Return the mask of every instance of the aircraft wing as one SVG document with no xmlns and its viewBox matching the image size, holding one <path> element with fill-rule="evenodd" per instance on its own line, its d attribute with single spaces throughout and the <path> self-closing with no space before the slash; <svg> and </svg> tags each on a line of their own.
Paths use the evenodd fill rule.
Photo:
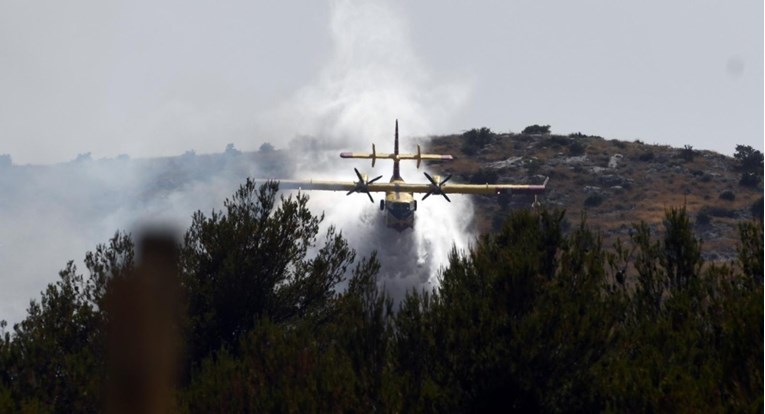
<svg viewBox="0 0 765 414">
<path fill-rule="evenodd" d="M 310 180 L 278 180 L 280 190 L 309 190 L 332 191 L 350 191 L 357 188 L 358 183 L 349 181 Z M 369 192 L 382 192 L 395 191 L 396 185 L 389 183 L 373 183 L 367 185 Z"/>
<path fill-rule="evenodd" d="M 440 186 L 440 192 L 447 194 L 469 194 L 486 195 L 509 194 L 526 194 L 531 195 L 542 194 L 546 191 L 546 187 L 549 177 L 541 184 L 536 185 L 522 184 L 444 184 Z M 358 183 L 350 181 L 304 180 L 279 180 L 279 188 L 286 190 L 309 190 L 332 191 L 350 191 L 358 188 Z M 439 191 L 433 191 L 435 187 L 431 184 L 389 183 L 372 183 L 367 185 L 368 192 L 394 192 L 427 193 L 432 192 L 438 195 Z"/>
<path fill-rule="evenodd" d="M 534 185 L 524 184 L 444 184 L 440 186 L 440 193 L 451 194 L 469 194 L 486 195 L 509 194 L 519 194 L 534 195 L 543 194 L 546 190 L 546 186 L 549 178 L 546 178 L 543 184 Z M 436 188 L 431 184 L 398 184 L 395 189 L 402 192 L 423 193 L 427 193 L 432 192 L 437 195 L 439 191 L 432 191 Z"/>
</svg>

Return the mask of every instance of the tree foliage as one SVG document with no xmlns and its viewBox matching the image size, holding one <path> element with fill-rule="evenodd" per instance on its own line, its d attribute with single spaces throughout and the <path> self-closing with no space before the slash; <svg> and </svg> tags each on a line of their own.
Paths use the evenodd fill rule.
<svg viewBox="0 0 765 414">
<path fill-rule="evenodd" d="M 734 157 L 738 163 L 739 169 L 743 172 L 754 173 L 762 177 L 763 169 L 763 153 L 747 145 L 737 145 Z"/>
<path fill-rule="evenodd" d="M 472 411 L 569 412 L 762 411 L 763 347 L 763 236 L 761 223 L 741 223 L 737 263 L 705 264 L 701 258 L 701 243 L 684 208 L 668 209 L 658 230 L 646 223 L 634 224 L 631 239 L 606 248 L 584 220 L 566 232 L 563 211 L 513 211 L 499 231 L 480 237 L 469 251 L 452 251 L 435 290 L 408 293 L 396 309 L 376 278 L 381 265 L 375 255 L 357 261 L 344 238 L 332 228 L 319 236 L 320 218 L 309 213 L 306 196 L 277 198 L 275 182 L 257 186 L 249 180 L 225 203 L 223 211 L 197 212 L 179 247 L 178 268 L 185 306 L 181 329 L 185 350 L 173 408 L 181 412 L 459 412 Z M 106 363 L 109 322 L 118 318 L 108 300 L 120 294 L 115 286 L 134 277 L 137 262 L 131 236 L 120 233 L 86 257 L 87 278 L 70 262 L 39 299 L 30 304 L 27 317 L 10 332 L 0 323 L 0 411 L 55 412 L 101 412 L 109 397 L 103 386 L 114 376 Z"/>
<path fill-rule="evenodd" d="M 484 127 L 477 129 L 472 129 L 467 131 L 462 134 L 462 150 L 465 154 L 472 155 L 482 148 L 483 148 L 493 140 L 496 134 L 486 127 Z"/>
<path fill-rule="evenodd" d="M 550 125 L 539 125 L 536 124 L 525 127 L 521 134 L 536 135 L 544 135 L 550 133 Z"/>
</svg>

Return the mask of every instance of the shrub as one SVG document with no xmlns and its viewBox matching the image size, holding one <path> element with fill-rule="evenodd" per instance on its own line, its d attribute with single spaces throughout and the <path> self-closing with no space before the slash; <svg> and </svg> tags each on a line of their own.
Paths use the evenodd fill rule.
<svg viewBox="0 0 765 414">
<path fill-rule="evenodd" d="M 707 174 L 705 174 L 701 177 L 700 181 L 706 183 L 712 181 L 712 176 Z"/>
<path fill-rule="evenodd" d="M 750 211 L 752 215 L 752 217 L 758 219 L 762 221 L 763 219 L 763 210 L 764 208 L 763 197 L 761 197 L 755 201 L 750 207 Z"/>
<path fill-rule="evenodd" d="M 569 145 L 572 141 L 570 139 L 564 136 L 558 135 L 551 135 L 548 140 L 552 146 L 556 147 Z"/>
<path fill-rule="evenodd" d="M 492 132 L 489 128 L 483 127 L 479 129 L 472 129 L 463 133 L 462 136 L 462 150 L 465 154 L 472 155 L 476 153 L 480 149 L 484 147 L 491 142 L 496 134 Z"/>
<path fill-rule="evenodd" d="M 760 180 L 757 174 L 752 172 L 743 172 L 740 179 L 739 184 L 746 187 L 756 187 L 760 184 Z"/>
<path fill-rule="evenodd" d="M 569 155 L 574 156 L 579 156 L 584 154 L 585 152 L 585 147 L 581 142 L 577 141 L 573 141 L 569 146 Z"/>
<path fill-rule="evenodd" d="M 544 125 L 542 126 L 535 124 L 534 125 L 528 126 L 522 131 L 522 134 L 535 135 L 545 134 L 549 134 L 550 132 L 550 125 Z"/>
<path fill-rule="evenodd" d="M 709 215 L 713 217 L 724 218 L 737 218 L 736 210 L 722 207 L 710 206 L 704 206 L 699 210 L 699 214 L 703 213 Z"/>
<path fill-rule="evenodd" d="M 226 145 L 224 152 L 226 155 L 233 156 L 239 155 L 242 153 L 237 149 L 236 149 L 233 143 L 230 143 Z"/>
<path fill-rule="evenodd" d="M 719 198 L 728 201 L 734 201 L 735 199 L 735 194 L 730 190 L 726 190 L 719 195 Z"/>
<path fill-rule="evenodd" d="M 683 149 L 681 150 L 680 154 L 681 158 L 685 160 L 686 161 L 692 161 L 696 155 L 694 149 L 693 151 L 693 147 L 689 145 L 685 145 Z"/>
<path fill-rule="evenodd" d="M 706 225 L 710 224 L 711 220 L 711 218 L 707 211 L 706 212 L 703 208 L 698 211 L 696 218 L 696 224 L 699 225 Z"/>
<path fill-rule="evenodd" d="M 734 153 L 734 158 L 738 161 L 740 170 L 744 172 L 748 172 L 762 175 L 763 165 L 763 153 L 749 146 L 737 145 L 735 155 Z"/>
<path fill-rule="evenodd" d="M 499 177 L 497 172 L 492 169 L 481 169 L 470 177 L 470 182 L 473 184 L 493 184 L 497 182 Z"/>
<path fill-rule="evenodd" d="M 535 174 L 541 169 L 542 163 L 542 162 L 535 158 L 531 158 L 527 160 L 526 159 L 525 166 L 529 174 Z"/>
<path fill-rule="evenodd" d="M 585 208 L 586 207 L 596 207 L 602 204 L 604 200 L 603 196 L 599 194 L 591 194 L 591 195 L 587 197 L 584 201 Z"/>
<path fill-rule="evenodd" d="M 650 151 L 646 151 L 648 152 L 641 153 L 639 156 L 639 160 L 645 162 L 646 162 L 650 161 L 654 159 L 654 153 Z"/>
</svg>

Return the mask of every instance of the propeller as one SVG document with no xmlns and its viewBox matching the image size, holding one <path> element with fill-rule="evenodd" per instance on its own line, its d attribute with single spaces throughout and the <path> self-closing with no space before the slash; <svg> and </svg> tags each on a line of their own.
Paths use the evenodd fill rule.
<svg viewBox="0 0 765 414">
<path fill-rule="evenodd" d="M 355 192 L 358 193 L 365 193 L 369 197 L 370 201 L 374 203 L 374 200 L 370 194 L 368 185 L 373 183 L 383 177 L 382 175 L 375 178 L 371 180 L 367 180 L 366 175 L 362 175 L 355 167 L 354 170 L 359 180 L 358 182 L 355 182 L 355 187 L 345 195 L 349 195 Z"/>
<path fill-rule="evenodd" d="M 431 184 L 431 188 L 425 195 L 422 200 L 424 200 L 432 194 L 439 194 L 443 196 L 448 202 L 452 202 L 451 201 L 448 196 L 442 191 L 442 187 L 452 176 L 451 174 L 449 175 L 439 183 L 432 177 L 425 171 L 424 174 Z"/>
</svg>

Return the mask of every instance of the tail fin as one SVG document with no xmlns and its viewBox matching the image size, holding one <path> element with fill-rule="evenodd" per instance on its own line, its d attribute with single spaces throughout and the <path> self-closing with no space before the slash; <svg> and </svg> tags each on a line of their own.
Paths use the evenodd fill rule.
<svg viewBox="0 0 765 414">
<path fill-rule="evenodd" d="M 395 125 L 395 136 L 394 153 L 395 155 L 399 155 L 399 140 L 398 125 L 398 121 L 396 118 Z"/>
<path fill-rule="evenodd" d="M 396 118 L 395 125 L 395 131 L 394 154 L 394 160 L 393 173 L 392 180 L 401 179 L 400 174 L 398 154 L 399 156 L 399 140 L 398 125 L 398 121 Z"/>
</svg>

